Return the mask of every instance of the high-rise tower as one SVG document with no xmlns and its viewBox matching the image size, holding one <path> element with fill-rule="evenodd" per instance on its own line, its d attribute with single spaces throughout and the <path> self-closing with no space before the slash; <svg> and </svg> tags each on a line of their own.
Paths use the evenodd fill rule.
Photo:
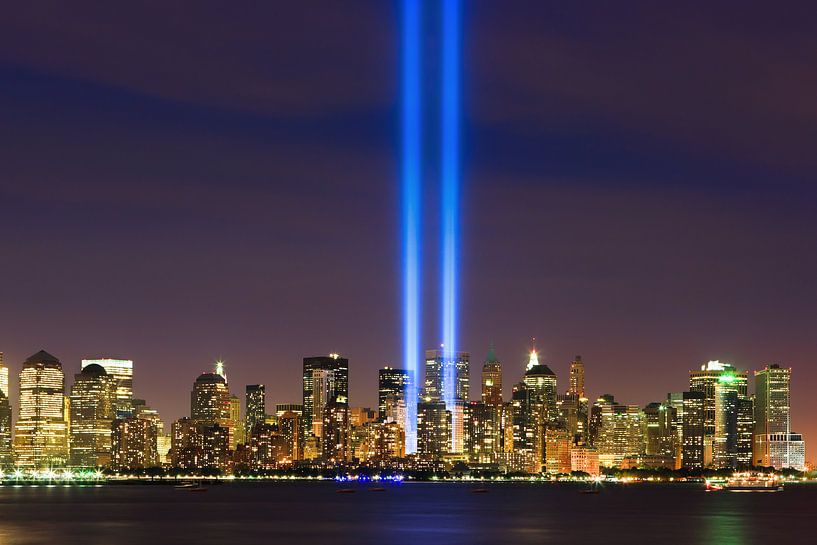
<svg viewBox="0 0 817 545">
<path fill-rule="evenodd" d="M 26 360 L 20 373 L 20 412 L 15 428 L 14 448 L 17 466 L 37 469 L 64 465 L 68 456 L 68 429 L 65 410 L 64 377 L 61 363 L 57 358 L 44 351 L 40 351 Z"/>
<path fill-rule="evenodd" d="M 791 428 L 790 404 L 791 368 L 782 368 L 774 363 L 755 373 L 756 391 L 754 411 L 755 421 L 753 452 L 753 463 L 757 465 L 777 468 L 793 468 L 801 470 L 804 464 L 804 443 L 801 435 L 792 433 Z"/>
<path fill-rule="evenodd" d="M 501 406 L 503 402 L 502 389 L 502 370 L 501 363 L 496 356 L 493 346 L 490 346 L 487 356 L 482 368 L 481 382 L 482 386 L 481 399 L 484 404 L 494 406 Z"/>
<path fill-rule="evenodd" d="M 245 391 L 246 391 L 245 402 L 245 432 L 247 437 L 251 436 L 256 426 L 265 422 L 266 415 L 265 402 L 265 387 L 262 383 L 255 385 L 247 385 Z"/>
<path fill-rule="evenodd" d="M 111 458 L 111 430 L 115 415 L 116 389 L 117 381 L 106 372 L 100 365 L 92 364 L 84 367 L 81 372 L 76 374 L 71 390 L 70 417 L 70 465 L 77 467 L 99 467 L 109 465 Z"/>
<path fill-rule="evenodd" d="M 116 416 L 119 418 L 126 418 L 132 414 L 133 388 L 133 361 L 129 360 L 109 358 L 99 358 L 95 359 L 82 359 L 82 366 L 83 370 L 86 366 L 93 365 L 99 365 L 106 371 L 107 375 L 116 379 Z"/>
<path fill-rule="evenodd" d="M 577 355 L 571 363 L 570 367 L 569 384 L 569 388 L 568 393 L 576 395 L 580 399 L 585 397 L 585 368 L 580 355 Z"/>
</svg>

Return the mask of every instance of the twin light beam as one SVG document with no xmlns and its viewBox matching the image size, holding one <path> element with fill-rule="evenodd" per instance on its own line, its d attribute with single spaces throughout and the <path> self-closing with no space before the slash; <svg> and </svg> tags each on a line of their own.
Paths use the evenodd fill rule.
<svg viewBox="0 0 817 545">
<path fill-rule="evenodd" d="M 422 131 L 421 0 L 402 0 L 402 218 L 404 338 L 404 366 L 409 375 L 406 397 L 406 453 L 417 452 L 417 404 L 421 356 L 420 313 L 421 241 L 422 235 L 421 182 L 423 170 Z M 460 64 L 460 0 L 442 0 L 442 40 L 440 172 L 441 176 L 441 315 L 444 367 L 443 398 L 449 410 L 453 409 L 456 393 L 457 326 L 457 280 L 459 245 L 459 196 L 460 174 L 459 166 Z"/>
</svg>

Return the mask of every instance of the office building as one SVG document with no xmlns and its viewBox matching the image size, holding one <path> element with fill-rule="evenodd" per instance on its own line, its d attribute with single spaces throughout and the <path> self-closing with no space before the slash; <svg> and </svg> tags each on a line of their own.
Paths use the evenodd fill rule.
<svg viewBox="0 0 817 545">
<path fill-rule="evenodd" d="M 142 469 L 159 466 L 160 462 L 157 447 L 158 443 L 155 423 L 148 419 L 131 416 L 122 419 L 116 419 L 112 424 L 111 451 L 111 467 L 118 471 L 125 471 Z"/>
<path fill-rule="evenodd" d="M 108 465 L 111 461 L 112 424 L 116 417 L 116 396 L 117 380 L 107 374 L 104 368 L 96 364 L 91 364 L 83 367 L 80 373 L 76 373 L 70 396 L 70 465 L 77 467 L 99 467 Z"/>
<path fill-rule="evenodd" d="M 248 437 L 252 436 L 254 427 L 265 422 L 266 415 L 265 394 L 265 386 L 260 383 L 255 385 L 247 385 L 245 389 L 245 433 Z"/>
<path fill-rule="evenodd" d="M 5 366 L 3 353 L 0 351 L 0 469 L 6 468 L 13 463 L 12 436 L 12 410 L 10 401 L 9 380 L 9 369 Z"/>
<path fill-rule="evenodd" d="M 390 367 L 386 367 L 378 371 L 378 417 L 380 421 L 385 421 L 387 416 L 387 404 L 395 405 L 401 400 L 405 401 L 405 396 L 409 381 L 409 375 L 407 371 L 403 369 L 397 369 Z"/>
<path fill-rule="evenodd" d="M 481 381 L 482 388 L 481 395 L 481 399 L 484 404 L 497 407 L 503 404 L 502 384 L 502 368 L 501 363 L 496 356 L 493 346 L 490 346 L 487 356 L 482 368 Z"/>
<path fill-rule="evenodd" d="M 133 388 L 133 361 L 129 360 L 109 358 L 97 358 L 95 359 L 82 359 L 82 366 L 83 370 L 86 366 L 93 365 L 99 365 L 104 369 L 108 375 L 116 380 L 116 414 L 117 418 L 124 418 L 130 415 L 132 410 Z"/>
<path fill-rule="evenodd" d="M 441 460 L 450 450 L 450 437 L 451 413 L 447 410 L 444 402 L 439 401 L 435 402 L 424 402 L 418 404 L 417 434 L 418 440 L 418 455 L 421 459 L 430 460 Z"/>
<path fill-rule="evenodd" d="M 306 441 L 309 436 L 315 437 L 314 431 L 321 433 L 323 409 L 327 403 L 333 399 L 348 403 L 348 360 L 335 353 L 328 356 L 307 357 L 303 359 L 303 395 L 301 427 L 301 440 Z M 313 381 L 317 377 L 320 383 L 317 389 L 313 389 Z M 316 394 L 320 398 L 315 401 Z"/>
<path fill-rule="evenodd" d="M 64 390 L 64 376 L 61 363 L 58 359 L 44 351 L 40 351 L 26 360 L 20 373 L 20 408 L 15 430 L 14 445 L 15 463 L 18 467 L 39 469 L 63 466 L 68 460 L 68 428 Z"/>
</svg>

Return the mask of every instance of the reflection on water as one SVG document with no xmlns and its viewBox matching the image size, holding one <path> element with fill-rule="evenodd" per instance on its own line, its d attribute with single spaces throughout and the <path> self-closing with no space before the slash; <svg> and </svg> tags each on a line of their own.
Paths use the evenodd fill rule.
<svg viewBox="0 0 817 545">
<path fill-rule="evenodd" d="M 385 492 L 374 493 L 360 483 L 352 494 L 336 494 L 338 485 L 326 482 L 288 482 L 280 483 L 235 483 L 209 487 L 206 493 L 192 494 L 169 486 L 35 487 L 0 487 L 0 545 L 45 544 L 117 545 L 179 543 L 212 544 L 365 544 L 414 545 L 504 543 L 524 544 L 601 543 L 607 545 L 640 543 L 726 545 L 774 544 L 784 534 L 788 545 L 812 543 L 811 522 L 817 503 L 817 486 L 794 486 L 779 494 L 705 493 L 700 486 L 676 485 L 608 485 L 600 495 L 579 494 L 580 487 L 567 484 L 490 484 L 486 494 L 472 494 L 472 485 L 444 483 L 409 483 L 390 485 Z"/>
</svg>

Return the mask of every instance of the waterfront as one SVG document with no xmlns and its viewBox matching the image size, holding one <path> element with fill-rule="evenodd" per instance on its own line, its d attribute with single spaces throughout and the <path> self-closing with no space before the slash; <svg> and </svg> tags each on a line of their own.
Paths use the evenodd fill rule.
<svg viewBox="0 0 817 545">
<path fill-rule="evenodd" d="M 791 545 L 814 543 L 810 524 L 817 508 L 817 485 L 789 485 L 783 493 L 770 494 L 706 493 L 699 484 L 671 484 L 605 485 L 599 495 L 580 495 L 581 485 L 562 483 L 492 483 L 485 486 L 489 493 L 475 495 L 472 491 L 482 485 L 467 483 L 407 483 L 386 485 L 383 492 L 370 492 L 371 483 L 294 482 L 230 483 L 208 487 L 207 492 L 195 494 L 166 485 L 38 486 L 0 487 L 0 542 L 5 545 L 50 543 L 75 544 L 212 543 L 239 542 L 243 544 L 367 544 L 582 543 L 629 544 L 657 540 L 667 545 L 687 543 L 722 545 L 738 545 L 777 541 L 782 536 Z M 337 494 L 343 486 L 357 493 Z"/>
</svg>

